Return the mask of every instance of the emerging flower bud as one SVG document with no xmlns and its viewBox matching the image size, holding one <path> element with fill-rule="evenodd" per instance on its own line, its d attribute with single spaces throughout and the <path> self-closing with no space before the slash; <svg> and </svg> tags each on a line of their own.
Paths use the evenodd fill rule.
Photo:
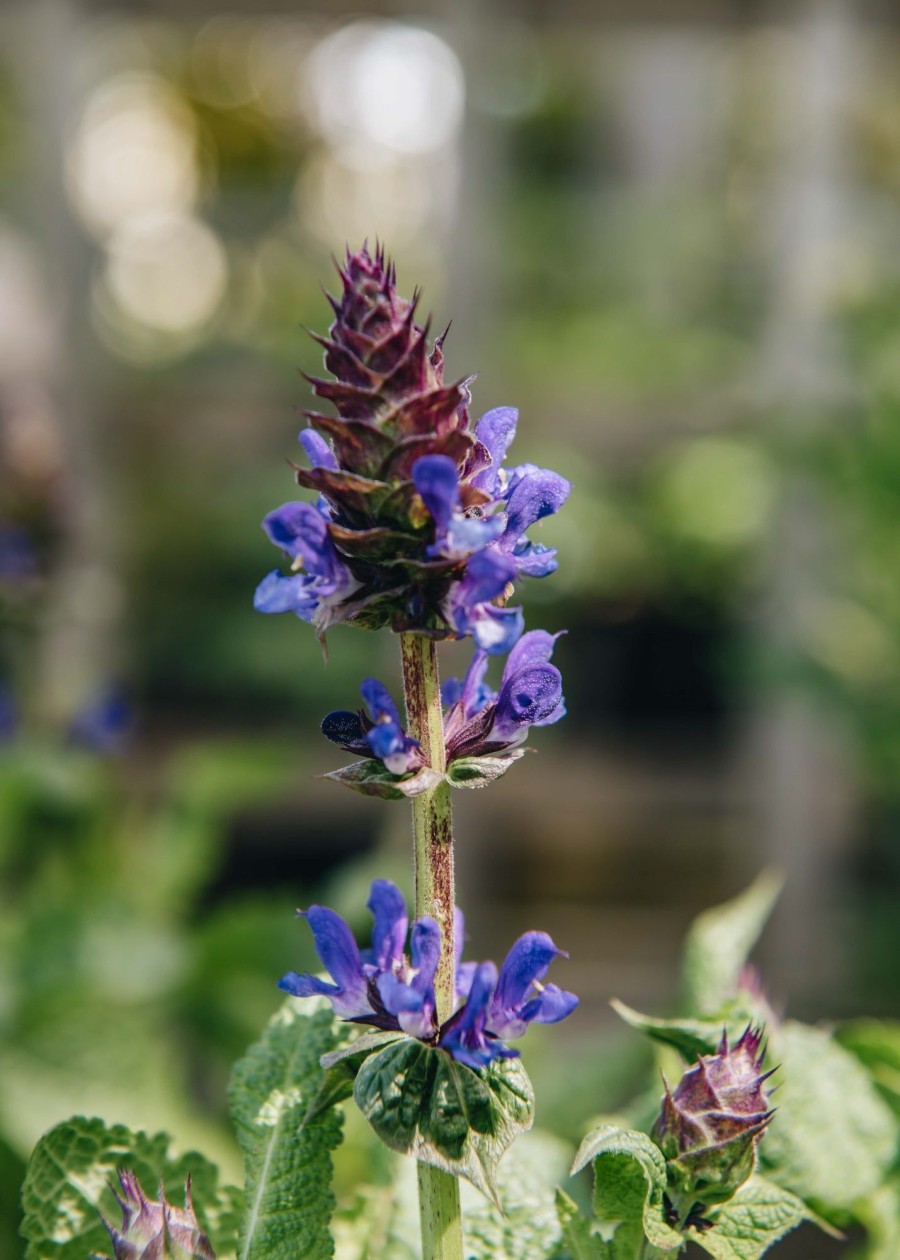
<svg viewBox="0 0 900 1260">
<path fill-rule="evenodd" d="M 762 1041 L 763 1031 L 749 1026 L 732 1049 L 724 1033 L 717 1054 L 699 1056 L 697 1064 L 686 1071 L 673 1093 L 667 1085 L 662 1107 L 652 1135 L 667 1160 L 668 1190 L 673 1219 L 700 1224 L 705 1207 L 729 1200 L 754 1171 L 757 1144 L 772 1115 L 763 1085 L 772 1072 L 760 1072 L 765 1051 Z"/>
<path fill-rule="evenodd" d="M 123 1214 L 122 1229 L 117 1229 L 109 1222 L 103 1221 L 112 1241 L 115 1260 L 216 1260 L 209 1240 L 200 1227 L 193 1210 L 189 1177 L 185 1189 L 185 1205 L 183 1209 L 176 1208 L 167 1201 L 161 1186 L 159 1192 L 161 1202 L 149 1201 L 134 1172 L 122 1168 L 119 1173 L 120 1193 L 114 1192 Z"/>
</svg>

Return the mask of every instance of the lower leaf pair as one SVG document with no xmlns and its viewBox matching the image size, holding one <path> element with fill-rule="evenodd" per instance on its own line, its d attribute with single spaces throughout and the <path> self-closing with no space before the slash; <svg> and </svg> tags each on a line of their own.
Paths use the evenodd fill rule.
<svg viewBox="0 0 900 1260">
<path fill-rule="evenodd" d="M 500 1206 L 496 1185 L 496 1165 L 515 1138 L 533 1126 L 534 1098 L 530 1081 L 519 1059 L 499 1059 L 477 1070 L 455 1061 L 447 1052 L 408 1037 L 375 1033 L 322 1058 L 322 1066 L 328 1070 L 320 1097 L 313 1105 L 312 1113 L 351 1095 L 380 1139 L 391 1149 L 469 1181 Z"/>
</svg>

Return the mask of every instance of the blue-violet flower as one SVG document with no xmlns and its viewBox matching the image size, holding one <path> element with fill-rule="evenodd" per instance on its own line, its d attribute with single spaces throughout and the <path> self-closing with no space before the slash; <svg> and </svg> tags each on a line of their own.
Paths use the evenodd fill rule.
<svg viewBox="0 0 900 1260">
<path fill-rule="evenodd" d="M 482 1067 L 494 1059 L 518 1056 L 504 1041 L 522 1036 L 531 1022 L 554 1023 L 566 1018 L 578 1004 L 577 996 L 542 982 L 552 960 L 561 953 L 546 932 L 527 932 L 512 946 L 499 973 L 493 963 L 465 964 L 460 962 L 461 944 L 457 950 L 456 993 L 460 1006 L 442 1026 L 437 1025 L 434 983 L 440 952 L 440 929 L 433 919 L 424 916 L 411 924 L 409 955 L 404 952 L 408 923 L 406 904 L 401 892 L 390 880 L 374 880 L 367 905 L 373 916 L 372 947 L 361 952 L 346 922 L 330 908 L 314 905 L 302 914 L 310 924 L 317 954 L 332 980 L 290 972 L 279 981 L 279 988 L 297 997 L 321 995 L 329 999 L 337 1016 L 381 1029 L 400 1031 L 444 1050 L 469 1067 Z M 463 940 L 463 918 L 457 909 L 456 940 Z"/>
</svg>

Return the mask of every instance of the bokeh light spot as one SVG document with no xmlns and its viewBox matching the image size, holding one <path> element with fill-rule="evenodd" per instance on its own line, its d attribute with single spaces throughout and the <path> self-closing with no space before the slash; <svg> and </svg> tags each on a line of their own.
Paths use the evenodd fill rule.
<svg viewBox="0 0 900 1260">
<path fill-rule="evenodd" d="M 367 168 L 389 163 L 396 155 L 424 155 L 440 149 L 452 140 L 461 122 L 464 100 L 464 80 L 460 62 L 447 43 L 430 32 L 400 23 L 360 21 L 338 30 L 319 44 L 303 73 L 302 87 L 310 96 L 310 104 L 317 126 L 346 163 Z"/>
</svg>

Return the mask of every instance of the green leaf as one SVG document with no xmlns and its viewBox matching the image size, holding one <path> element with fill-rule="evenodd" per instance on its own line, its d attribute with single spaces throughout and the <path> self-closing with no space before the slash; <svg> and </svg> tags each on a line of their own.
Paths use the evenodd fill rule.
<svg viewBox="0 0 900 1260">
<path fill-rule="evenodd" d="M 305 1124 L 323 1112 L 351 1097 L 355 1080 L 362 1063 L 369 1054 L 403 1037 L 402 1032 L 378 1032 L 366 1033 L 350 1044 L 321 1056 L 320 1064 L 325 1074 L 316 1096 L 310 1104 L 304 1119 Z"/>
<path fill-rule="evenodd" d="M 573 1260 L 610 1260 L 610 1245 L 596 1233 L 597 1225 L 583 1216 L 575 1203 L 563 1190 L 558 1189 L 556 1200 L 557 1212 L 564 1244 Z"/>
<path fill-rule="evenodd" d="M 482 787 L 502 776 L 518 760 L 529 750 L 519 749 L 502 755 L 479 757 L 464 757 L 450 763 L 446 777 L 453 787 L 473 789 Z"/>
<path fill-rule="evenodd" d="M 730 1003 L 723 1017 L 712 1019 L 661 1019 L 641 1014 L 615 998 L 610 1004 L 620 1017 L 630 1026 L 661 1043 L 674 1046 L 686 1059 L 693 1060 L 699 1054 L 715 1053 L 722 1036 L 723 1030 L 728 1032 L 730 1040 L 735 1041 L 745 1029 L 752 1015 L 739 1003 Z"/>
<path fill-rule="evenodd" d="M 572 1168 L 572 1176 L 593 1160 L 595 1181 L 593 1204 L 595 1215 L 601 1221 L 620 1224 L 616 1236 L 621 1230 L 630 1238 L 640 1229 L 651 1244 L 663 1251 L 676 1250 L 682 1246 L 683 1236 L 666 1223 L 663 1202 L 666 1186 L 666 1163 L 661 1151 L 644 1132 L 603 1124 L 588 1135 L 581 1144 Z"/>
<path fill-rule="evenodd" d="M 235 1067 L 229 1089 L 230 1110 L 245 1163 L 247 1202 L 241 1231 L 239 1260 L 292 1260 L 299 1255 L 315 1260 L 332 1257 L 333 1245 L 328 1227 L 333 1208 L 331 1151 L 341 1142 L 342 1115 L 332 1107 L 305 1118 L 322 1085 L 324 1075 L 319 1056 L 333 1049 L 342 1030 L 326 1001 L 288 999 L 272 1019 L 262 1038 Z"/>
<path fill-rule="evenodd" d="M 442 775 L 430 767 L 423 767 L 413 775 L 401 779 L 386 769 L 382 762 L 373 758 L 356 762 L 322 776 L 363 794 L 392 800 L 414 797 L 435 786 L 442 780 Z"/>
<path fill-rule="evenodd" d="M 841 1025 L 835 1034 L 836 1040 L 863 1063 L 877 1087 L 896 1115 L 900 1118 L 900 1021 L 868 1019 L 857 1019 Z"/>
<path fill-rule="evenodd" d="M 393 1031 L 371 1031 L 360 1036 L 346 1045 L 322 1055 L 319 1063 L 323 1069 L 329 1070 L 346 1060 L 354 1060 L 358 1058 L 360 1062 L 371 1053 L 395 1041 L 403 1039 L 405 1034 Z"/>
<path fill-rule="evenodd" d="M 858 1205 L 856 1214 L 866 1229 L 868 1235 L 866 1248 L 862 1254 L 865 1260 L 896 1260 L 900 1253 L 900 1178 L 895 1178 Z"/>
<path fill-rule="evenodd" d="M 552 1255 L 561 1241 L 562 1233 L 556 1206 L 556 1184 L 565 1177 L 571 1154 L 570 1146 L 550 1134 L 532 1131 L 516 1142 L 499 1166 L 498 1188 L 502 1211 L 466 1186 L 462 1187 L 462 1206 L 466 1260 L 525 1260 Z"/>
<path fill-rule="evenodd" d="M 533 1121 L 533 1095 L 530 1082 L 518 1059 L 498 1061 L 477 1072 L 454 1061 L 448 1054 L 410 1038 L 406 1038 L 368 1057 L 360 1068 L 354 1088 L 354 1099 L 381 1139 L 391 1148 L 470 1181 L 497 1203 L 495 1176 L 497 1163 L 516 1135 L 528 1129 Z"/>
<path fill-rule="evenodd" d="M 715 1212 L 713 1228 L 705 1230 L 688 1229 L 688 1236 L 717 1260 L 758 1260 L 780 1239 L 805 1221 L 823 1224 L 800 1198 L 761 1177 L 753 1176 L 729 1202 Z"/>
<path fill-rule="evenodd" d="M 780 1064 L 777 1112 L 760 1145 L 760 1165 L 772 1178 L 826 1213 L 836 1209 L 848 1209 L 878 1188 L 896 1154 L 898 1138 L 897 1122 L 859 1061 L 823 1030 L 789 1021 L 773 1032 L 772 1059 Z"/>
<path fill-rule="evenodd" d="M 736 898 L 701 914 L 694 922 L 686 939 L 682 975 L 684 994 L 689 1010 L 704 1014 L 716 1014 L 727 1000 L 735 995 L 740 973 L 769 916 L 782 887 L 783 880 L 772 872 L 763 872 L 752 885 Z"/>
<path fill-rule="evenodd" d="M 205 1157 L 193 1151 L 174 1159 L 169 1153 L 170 1137 L 164 1133 L 133 1132 L 123 1125 L 107 1126 L 101 1119 L 76 1117 L 54 1127 L 40 1139 L 29 1161 L 22 1193 L 24 1216 L 22 1232 L 27 1241 L 26 1260 L 83 1260 L 92 1253 L 109 1254 L 110 1237 L 97 1213 L 116 1224 L 121 1224 L 121 1211 L 110 1188 L 120 1167 L 133 1170 L 151 1195 L 162 1181 L 171 1200 L 180 1204 L 187 1175 L 191 1176 L 193 1201 L 198 1221 L 211 1240 L 219 1259 L 235 1254 L 240 1192 L 232 1188 L 218 1189 L 218 1171 Z"/>
</svg>

